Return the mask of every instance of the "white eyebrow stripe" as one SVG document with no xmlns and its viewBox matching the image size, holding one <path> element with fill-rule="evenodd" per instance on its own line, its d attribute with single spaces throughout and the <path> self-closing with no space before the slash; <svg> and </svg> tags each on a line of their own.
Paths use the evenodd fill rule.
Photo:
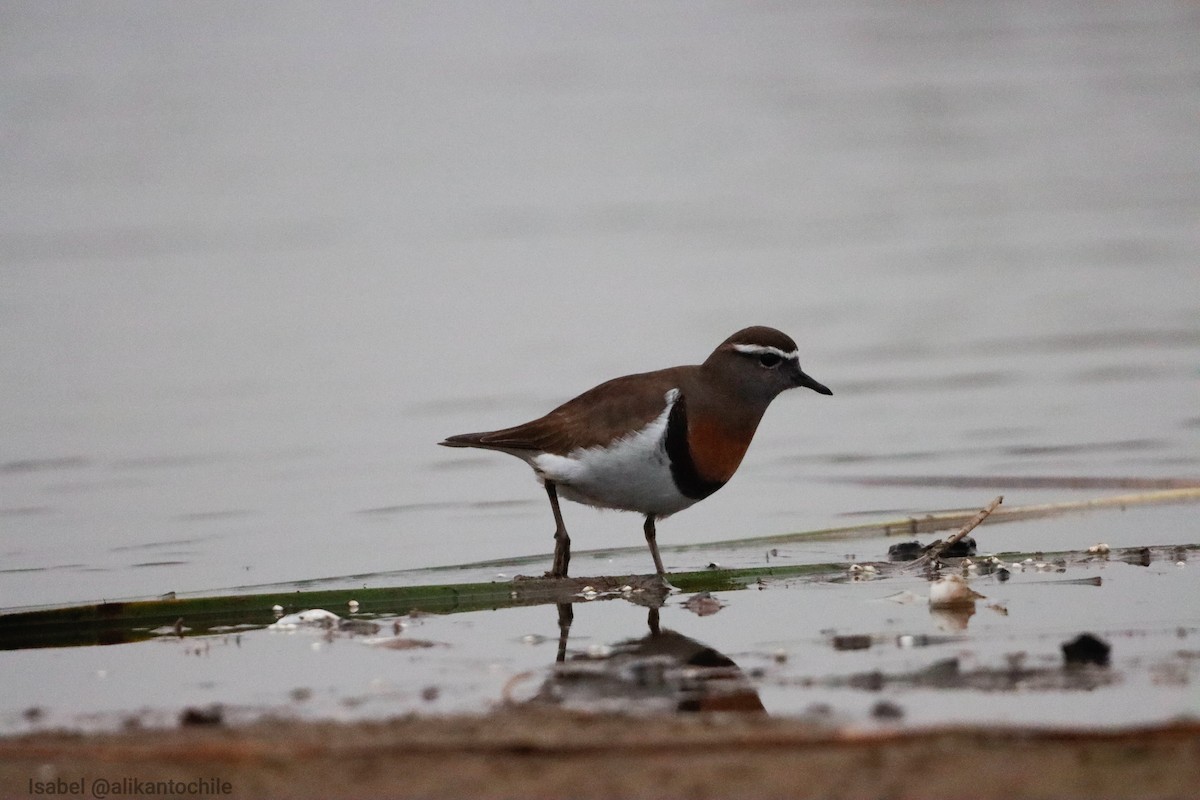
<svg viewBox="0 0 1200 800">
<path fill-rule="evenodd" d="M 773 346 L 742 344 L 734 344 L 733 348 L 741 353 L 756 354 L 773 353 L 786 360 L 793 360 L 798 362 L 798 351 L 785 352 L 779 348 Z"/>
</svg>

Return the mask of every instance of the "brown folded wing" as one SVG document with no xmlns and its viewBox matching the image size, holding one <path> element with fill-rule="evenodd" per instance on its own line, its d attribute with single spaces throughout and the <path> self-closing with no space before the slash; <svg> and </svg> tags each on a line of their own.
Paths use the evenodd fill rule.
<svg viewBox="0 0 1200 800">
<path fill-rule="evenodd" d="M 672 389 L 683 387 L 697 368 L 688 366 L 626 376 L 608 381 L 567 402 L 540 418 L 517 426 L 495 431 L 464 434 L 449 437 L 441 443 L 446 446 L 494 449 L 519 454 L 523 452 L 544 452 L 564 455 L 576 449 L 603 446 L 623 436 L 631 435 L 657 418 L 665 408 L 665 396 Z"/>
</svg>

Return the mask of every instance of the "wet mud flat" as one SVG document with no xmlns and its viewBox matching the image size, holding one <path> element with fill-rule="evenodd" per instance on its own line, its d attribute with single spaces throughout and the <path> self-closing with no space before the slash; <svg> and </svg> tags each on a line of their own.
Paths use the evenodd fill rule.
<svg viewBox="0 0 1200 800">
<path fill-rule="evenodd" d="M 652 576 L 622 575 L 553 581 L 534 577 L 424 586 L 388 586 L 389 576 L 353 586 L 280 587 L 228 596 L 177 597 L 20 611 L 0 615 L 0 664 L 9 678 L 0 689 L 0 795 L 91 796 L 87 781 L 108 781 L 127 794 L 143 782 L 167 781 L 155 797 L 196 790 L 236 797 L 883 797 L 1191 797 L 1200 783 L 1200 609 L 1196 604 L 1194 497 L 1165 504 L 1095 503 L 1080 517 L 1016 507 L 998 512 L 954 550 L 928 558 L 927 544 L 973 514 L 923 515 L 897 533 L 888 525 L 713 545 L 711 568 L 671 574 L 672 588 Z M 1070 543 L 1070 549 L 1027 552 L 995 546 L 1031 540 Z M 580 559 L 590 566 L 610 562 L 601 554 Z"/>
<path fill-rule="evenodd" d="M 168 731 L 133 731 L 95 736 L 43 733 L 0 741 L 0 784 L 8 795 L 25 794 L 30 785 L 88 788 L 98 779 L 116 786 L 161 781 L 217 788 L 210 796 L 322 798 L 528 798 L 917 797 L 1038 798 L 1194 797 L 1200 781 L 1200 726 L 1194 723 L 1100 732 L 984 727 L 882 732 L 836 731 L 804 721 L 745 716 L 601 715 L 522 709 L 469 717 L 411 718 L 344 724 L 264 720 L 246 727 L 191 726 Z"/>
</svg>

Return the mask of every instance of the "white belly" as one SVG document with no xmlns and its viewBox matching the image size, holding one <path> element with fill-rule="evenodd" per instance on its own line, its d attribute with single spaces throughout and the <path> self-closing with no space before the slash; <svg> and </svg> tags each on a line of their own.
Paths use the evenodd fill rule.
<svg viewBox="0 0 1200 800">
<path fill-rule="evenodd" d="M 559 495 L 565 499 L 598 507 L 632 511 L 658 516 L 667 516 L 690 506 L 697 501 L 680 493 L 671 476 L 670 463 L 665 447 L 665 435 L 668 417 L 678 393 L 674 389 L 666 397 L 667 403 L 663 413 L 640 431 L 617 441 L 607 448 L 579 449 L 565 455 L 541 454 L 531 459 L 530 463 L 542 478 L 555 483 Z"/>
</svg>

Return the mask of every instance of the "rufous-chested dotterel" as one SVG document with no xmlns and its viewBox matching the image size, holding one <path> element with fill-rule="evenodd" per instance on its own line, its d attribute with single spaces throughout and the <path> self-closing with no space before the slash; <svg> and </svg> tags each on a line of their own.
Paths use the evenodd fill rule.
<svg viewBox="0 0 1200 800">
<path fill-rule="evenodd" d="M 561 514 L 558 497 L 598 507 L 639 512 L 645 516 L 644 531 L 658 574 L 665 574 L 656 542 L 655 523 L 711 495 L 730 479 L 742 461 L 765 410 L 778 393 L 801 386 L 829 396 L 833 392 L 801 370 L 796 343 L 774 328 L 755 326 L 733 333 L 701 365 L 683 366 L 615 378 L 581 394 L 538 419 L 507 429 L 450 436 L 441 445 L 496 450 L 514 455 L 531 466 L 547 491 L 556 524 L 554 561 L 549 577 L 567 577 L 571 543 Z"/>
</svg>

